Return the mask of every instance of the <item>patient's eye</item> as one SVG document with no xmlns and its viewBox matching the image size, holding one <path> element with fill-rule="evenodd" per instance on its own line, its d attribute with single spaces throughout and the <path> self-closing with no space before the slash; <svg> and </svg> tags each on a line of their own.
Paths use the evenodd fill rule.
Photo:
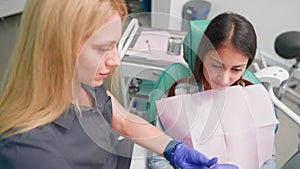
<svg viewBox="0 0 300 169">
<path fill-rule="evenodd" d="M 211 63 L 212 67 L 223 69 L 223 65 L 218 63 L 212 63 L 212 65 Z"/>
<path fill-rule="evenodd" d="M 237 72 L 243 71 L 243 69 L 241 68 L 233 68 L 232 70 L 236 71 Z"/>
</svg>

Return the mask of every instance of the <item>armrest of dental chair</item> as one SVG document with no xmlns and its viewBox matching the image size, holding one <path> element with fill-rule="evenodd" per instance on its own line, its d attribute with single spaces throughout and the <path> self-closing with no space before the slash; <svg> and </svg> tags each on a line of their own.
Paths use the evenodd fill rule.
<svg viewBox="0 0 300 169">
<path fill-rule="evenodd" d="M 288 79 L 289 75 L 288 71 L 280 67 L 276 66 L 270 66 L 265 68 L 264 68 L 254 73 L 256 76 L 261 82 L 270 84 L 274 87 L 279 87 L 282 83 L 284 81 Z"/>
<path fill-rule="evenodd" d="M 286 115 L 298 125 L 300 126 L 300 117 L 293 111 L 279 100 L 275 95 L 273 89 L 275 87 L 279 87 L 281 84 L 283 82 L 289 78 L 289 74 L 288 71 L 280 67 L 276 66 L 270 66 L 265 68 L 258 70 L 260 71 L 255 72 L 256 77 L 262 82 L 265 83 L 266 89 L 267 89 L 271 99 L 276 107 L 280 109 Z"/>
</svg>

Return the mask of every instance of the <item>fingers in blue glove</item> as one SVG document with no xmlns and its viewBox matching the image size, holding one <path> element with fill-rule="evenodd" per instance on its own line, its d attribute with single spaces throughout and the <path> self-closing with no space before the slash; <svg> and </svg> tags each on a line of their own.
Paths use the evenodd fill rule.
<svg viewBox="0 0 300 169">
<path fill-rule="evenodd" d="M 218 159 L 219 158 L 215 157 L 213 158 L 208 161 L 208 165 L 206 166 L 210 166 L 208 167 L 215 165 L 217 163 Z"/>
<path fill-rule="evenodd" d="M 211 168 L 214 169 L 239 169 L 238 166 L 237 166 L 233 164 L 216 164 L 216 165 Z"/>
</svg>

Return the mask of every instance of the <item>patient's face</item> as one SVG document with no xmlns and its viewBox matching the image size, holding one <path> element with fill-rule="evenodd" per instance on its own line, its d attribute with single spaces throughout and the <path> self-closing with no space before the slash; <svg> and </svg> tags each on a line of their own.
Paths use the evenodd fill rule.
<svg viewBox="0 0 300 169">
<path fill-rule="evenodd" d="M 206 53 L 203 60 L 203 71 L 206 82 L 209 85 L 205 88 L 207 89 L 222 89 L 226 88 L 230 86 L 234 83 L 241 78 L 246 69 L 249 58 L 249 57 L 240 51 L 230 46 L 225 46 L 227 47 L 222 47 L 216 50 L 212 50 Z"/>
</svg>

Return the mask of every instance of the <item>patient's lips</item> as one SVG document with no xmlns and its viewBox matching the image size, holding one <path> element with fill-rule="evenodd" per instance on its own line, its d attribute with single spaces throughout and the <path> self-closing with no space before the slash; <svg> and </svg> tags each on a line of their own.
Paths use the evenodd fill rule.
<svg viewBox="0 0 300 169">
<path fill-rule="evenodd" d="M 217 89 L 224 88 L 225 88 L 229 86 L 228 84 L 219 83 L 219 82 L 213 80 L 214 86 L 216 87 L 213 87 Z"/>
</svg>

